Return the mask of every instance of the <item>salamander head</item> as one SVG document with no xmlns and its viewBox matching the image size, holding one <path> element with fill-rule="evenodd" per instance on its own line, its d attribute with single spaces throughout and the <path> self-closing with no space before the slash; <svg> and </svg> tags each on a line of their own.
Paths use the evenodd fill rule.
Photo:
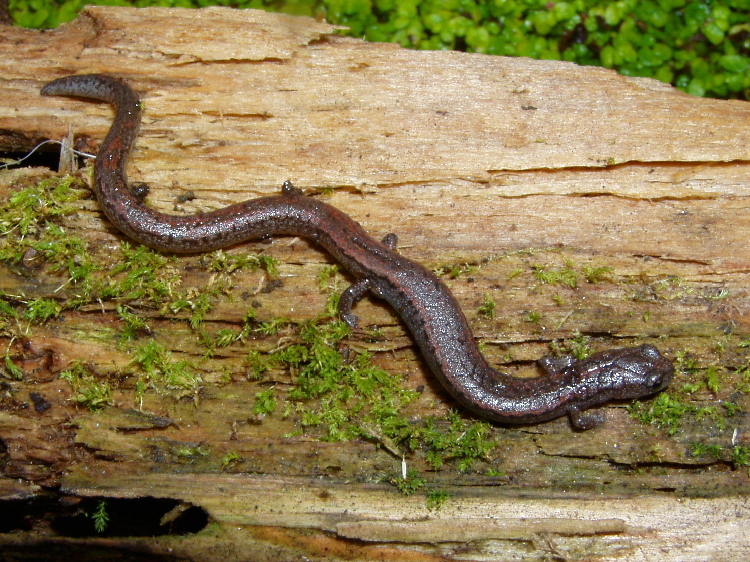
<svg viewBox="0 0 750 562">
<path fill-rule="evenodd" d="M 618 399 L 627 400 L 645 397 L 663 390 L 670 382 L 674 374 L 674 366 L 672 362 L 663 357 L 657 349 L 651 345 L 645 344 L 638 347 L 615 349 L 596 354 L 584 360 L 589 369 L 596 368 L 600 370 L 598 383 L 602 391 L 608 394 L 610 399 Z"/>
</svg>

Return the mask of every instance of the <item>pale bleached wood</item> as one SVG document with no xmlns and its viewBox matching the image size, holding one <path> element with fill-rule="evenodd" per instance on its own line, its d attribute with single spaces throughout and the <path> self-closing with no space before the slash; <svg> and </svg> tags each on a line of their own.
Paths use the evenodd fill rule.
<svg viewBox="0 0 750 562">
<path fill-rule="evenodd" d="M 726 380 L 748 360 L 740 351 L 719 358 L 717 349 L 750 333 L 749 180 L 750 103 L 695 99 L 654 81 L 621 77 L 611 71 L 563 63 L 443 52 L 418 52 L 336 36 L 334 26 L 308 19 L 214 8 L 197 11 L 88 7 L 75 22 L 47 33 L 5 27 L 0 35 L 0 150 L 24 150 L 43 138 L 61 139 L 70 128 L 94 150 L 110 125 L 111 109 L 97 103 L 37 96 L 42 83 L 65 74 L 103 72 L 126 77 L 144 97 L 144 121 L 130 170 L 131 179 L 151 184 L 151 205 L 168 212 L 195 212 L 277 191 L 286 178 L 311 192 L 332 188 L 324 197 L 379 237 L 396 231 L 404 254 L 431 267 L 472 263 L 475 271 L 449 282 L 492 360 L 529 375 L 531 361 L 549 351 L 549 342 L 581 333 L 593 335 L 597 347 L 652 341 L 670 356 L 687 350 L 705 364 L 718 363 Z M 564 421 L 495 432 L 500 444 L 486 464 L 504 475 L 493 477 L 444 469 L 434 473 L 416 456 L 407 461 L 454 496 L 438 514 L 428 514 L 423 495 L 408 499 L 362 484 L 402 470 L 400 462 L 374 442 L 321 443 L 311 438 L 283 438 L 299 428 L 293 418 L 248 423 L 248 405 L 261 387 L 243 380 L 244 345 L 233 346 L 207 361 L 191 330 L 154 310 L 143 310 L 157 336 L 176 356 L 197 362 L 206 382 L 197 405 L 148 394 L 143 408 L 177 421 L 161 428 L 123 414 L 135 401 L 127 380 L 131 357 L 117 346 L 114 303 L 98 303 L 30 331 L 26 382 L 12 382 L 11 404 L 21 404 L 31 391 L 41 391 L 54 407 L 38 417 L 22 407 L 0 419 L 7 454 L 6 476 L 56 486 L 62 481 L 68 493 L 117 497 L 170 496 L 203 506 L 222 524 L 223 541 L 257 547 L 301 545 L 305 553 L 347 558 L 334 523 L 348 516 L 365 534 L 368 521 L 415 520 L 426 516 L 449 521 L 459 532 L 463 519 L 538 517 L 554 535 L 555 519 L 595 521 L 624 520 L 626 531 L 593 539 L 588 550 L 581 546 L 587 536 L 532 542 L 537 556 L 580 553 L 605 559 L 700 559 L 707 551 L 719 557 L 748 552 L 748 545 L 727 513 L 745 513 L 740 493 L 749 484 L 745 469 L 726 471 L 728 462 L 690 456 L 690 444 L 748 445 L 748 417 L 739 413 L 725 429 L 686 424 L 676 439 L 631 420 L 621 407 L 608 408 L 608 424 L 592 433 L 572 434 Z M 239 273 L 230 298 L 217 304 L 206 320 L 215 328 L 237 325 L 246 311 L 245 292 L 261 303 L 260 317 L 286 316 L 301 322 L 318 314 L 325 300 L 314 278 L 327 257 L 303 240 L 284 239 L 248 247 L 278 257 L 283 286 L 267 294 L 256 292 L 266 281 L 262 273 Z M 375 350 L 379 366 L 407 374 L 406 387 L 424 390 L 412 410 L 415 417 L 442 414 L 454 404 L 426 370 L 391 310 L 367 299 L 356 309 L 365 324 L 382 326 L 385 339 L 375 343 L 352 339 L 351 345 Z M 119 382 L 112 408 L 90 417 L 69 404 L 70 386 L 54 376 L 61 367 L 83 360 L 102 376 Z M 204 443 L 215 459 L 234 451 L 242 457 L 241 470 L 262 475 L 254 478 L 200 476 L 218 465 L 194 466 L 191 476 L 170 452 L 175 443 Z M 529 272 L 532 265 L 561 266 L 567 262 L 614 268 L 609 281 L 570 289 L 541 285 Z M 79 215 L 65 219 L 64 227 L 86 238 L 103 258 L 122 239 L 101 216 L 95 201 L 84 201 Z M 21 277 L 2 267 L 0 289 L 11 295 L 61 297 L 73 290 L 62 276 L 39 272 Z M 211 277 L 196 257 L 187 257 L 174 264 L 186 287 L 203 285 Z M 730 398 L 749 408 L 749 400 L 700 390 L 695 400 L 708 407 Z M 499 302 L 495 320 L 475 313 L 486 292 Z M 530 552 L 525 538 L 500 544 L 497 556 Z M 495 544 L 460 544 L 461 557 L 480 558 Z M 0 171 L 0 192 L 6 196 L 25 175 Z M 274 348 L 285 334 L 250 342 L 262 351 Z M 296 528 L 332 533 L 308 543 Z M 192 537 L 185 544 L 205 553 L 213 546 Z M 370 560 L 377 552 L 360 543 L 355 555 Z M 268 379 L 283 388 L 290 376 L 274 372 Z M 252 535 L 236 532 L 229 524 L 255 525 Z M 4 485 L 5 497 L 19 497 L 19 486 Z M 720 496 L 713 500 L 686 500 L 695 493 Z M 176 199 L 190 190 L 198 197 L 187 204 Z M 542 314 L 540 323 L 527 322 L 530 310 Z M 678 388 L 690 377 L 679 373 L 674 384 Z M 665 500 L 654 490 L 675 490 Z M 151 469 L 162 473 L 147 479 L 140 476 Z M 427 556 L 446 551 L 425 546 Z"/>
<path fill-rule="evenodd" d="M 455 499 L 438 512 L 430 511 L 420 498 L 402 496 L 383 486 L 316 482 L 304 479 L 277 479 L 247 475 L 175 475 L 165 481 L 162 475 L 142 475 L 122 476 L 115 485 L 81 472 L 66 479 L 65 491 L 85 496 L 107 493 L 117 497 L 176 497 L 204 507 L 217 519 L 236 525 L 284 527 L 294 530 L 316 528 L 343 537 L 391 544 L 398 551 L 404 548 L 397 560 L 414 550 L 429 555 L 460 551 L 471 559 L 514 559 L 528 556 L 528 542 L 536 545 L 538 557 L 550 550 L 574 556 L 593 555 L 605 560 L 726 560 L 742 558 L 750 551 L 750 541 L 744 531 L 743 521 L 750 515 L 746 502 L 738 498 L 695 499 L 688 501 L 663 496 L 608 499 L 580 498 L 559 496 L 542 499 L 507 498 L 501 488 L 484 488 L 467 492 L 459 487 L 448 489 Z M 480 556 L 465 550 L 465 540 L 485 542 Z M 406 548 L 387 542 L 389 534 L 398 542 L 412 543 Z M 244 547 L 257 536 L 240 538 Z M 320 554 L 308 544 L 308 555 Z"/>
</svg>

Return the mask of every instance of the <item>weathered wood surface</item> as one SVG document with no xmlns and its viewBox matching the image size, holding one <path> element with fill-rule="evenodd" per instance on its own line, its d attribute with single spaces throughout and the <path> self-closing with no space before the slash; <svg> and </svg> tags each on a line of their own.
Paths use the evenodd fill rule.
<svg viewBox="0 0 750 562">
<path fill-rule="evenodd" d="M 492 360 L 531 375 L 531 361 L 548 351 L 550 341 L 590 334 L 596 349 L 651 341 L 671 357 L 686 351 L 703 367 L 716 366 L 722 383 L 715 393 L 702 387 L 684 399 L 699 407 L 750 406 L 738 386 L 748 354 L 739 344 L 749 334 L 750 104 L 692 98 L 659 83 L 565 63 L 440 52 L 417 52 L 340 37 L 325 23 L 251 11 L 89 8 L 72 23 L 50 33 L 4 28 L 0 38 L 0 151 L 23 151 L 43 139 L 62 139 L 70 127 L 94 149 L 110 125 L 111 109 L 96 103 L 37 96 L 44 82 L 66 74 L 102 72 L 123 76 L 144 96 L 145 116 L 129 177 L 150 183 L 149 203 L 164 211 L 190 213 L 277 191 L 286 178 L 310 192 L 331 189 L 324 197 L 377 236 L 396 231 L 404 254 L 431 267 L 475 264 L 475 271 L 449 282 Z M 740 412 L 720 425 L 707 418 L 686 418 L 675 435 L 631 419 L 622 406 L 607 407 L 608 423 L 592 432 L 572 433 L 564 419 L 533 427 L 493 429 L 499 445 L 476 470 L 462 474 L 449 465 L 433 473 L 418 454 L 407 459 L 435 487 L 453 498 L 438 512 L 427 510 L 424 496 L 403 497 L 379 481 L 401 471 L 401 461 L 371 442 L 321 443 L 313 437 L 283 437 L 299 429 L 298 420 L 273 415 L 260 424 L 248 422 L 248 404 L 263 386 L 244 379 L 243 362 L 249 344 L 273 349 L 278 336 L 229 347 L 207 361 L 187 324 L 144 309 L 156 338 L 180 356 L 199 362 L 205 381 L 198 404 L 147 393 L 142 409 L 174 420 L 173 425 L 128 411 L 134 404 L 133 386 L 119 386 L 112 407 L 92 415 L 70 403 L 70 386 L 55 375 L 77 359 L 115 382 L 128 370 L 131 358 L 117 343 L 114 304 L 102 302 L 41 326 L 9 328 L 1 344 L 23 331 L 28 345 L 16 359 L 27 375 L 24 381 L 4 379 L 0 416 L 4 499 L 34 497 L 42 483 L 79 496 L 176 498 L 202 507 L 223 526 L 217 538 L 184 537 L 180 551 L 232 559 L 251 546 L 268 558 L 341 558 L 508 559 L 521 556 L 614 559 L 733 559 L 750 549 L 741 525 L 747 516 L 748 469 L 732 463 L 732 447 L 749 446 L 747 414 Z M 261 273 L 238 273 L 233 299 L 217 303 L 206 319 L 214 328 L 237 325 L 248 307 L 237 300 L 249 288 L 263 318 L 285 316 L 299 322 L 319 314 L 327 297 L 318 291 L 316 272 L 330 259 L 303 240 L 242 246 L 278 257 L 282 286 L 267 293 L 255 291 L 268 282 Z M 454 404 L 428 373 L 390 310 L 367 298 L 356 309 L 364 325 L 380 325 L 386 338 L 374 344 L 352 338 L 351 345 L 377 350 L 376 362 L 389 371 L 406 373 L 406 386 L 425 389 L 410 410 L 414 418 L 443 413 Z M 82 201 L 80 213 L 63 224 L 105 254 L 122 239 L 100 215 L 95 201 Z M 576 289 L 543 285 L 530 274 L 531 266 L 559 267 L 569 263 L 613 268 L 603 283 L 580 283 Z M 65 278 L 41 271 L 25 277 L 6 267 L 0 268 L 0 289 L 10 295 L 55 297 Z M 204 285 L 211 276 L 196 256 L 175 261 L 183 286 Z M 171 452 L 178 444 L 202 444 L 210 458 L 191 463 Z M 7 197 L 24 176 L 41 171 L 0 171 L 0 196 Z M 231 450 L 243 459 L 234 469 L 254 476 L 222 474 L 219 459 Z M 486 293 L 499 303 L 493 320 L 476 313 Z M 29 392 L 40 392 L 53 406 L 40 415 L 29 404 Z M 691 455 L 693 443 L 722 447 L 720 458 Z M 678 374 L 672 388 L 702 381 L 700 372 Z M 15 537 L 0 540 L 8 548 L 46 537 Z M 176 548 L 174 541 L 148 541 L 155 550 Z M 428 521 L 404 530 L 403 521 Z"/>
</svg>

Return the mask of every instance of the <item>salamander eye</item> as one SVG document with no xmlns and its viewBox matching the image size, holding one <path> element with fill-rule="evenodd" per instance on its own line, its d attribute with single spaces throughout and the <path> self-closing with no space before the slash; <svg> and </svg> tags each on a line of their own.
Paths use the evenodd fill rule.
<svg viewBox="0 0 750 562">
<path fill-rule="evenodd" d="M 668 370 L 665 368 L 654 370 L 646 375 L 647 377 L 644 381 L 645 385 L 652 389 L 654 392 L 658 391 L 667 386 L 673 375 L 673 370 Z"/>
</svg>

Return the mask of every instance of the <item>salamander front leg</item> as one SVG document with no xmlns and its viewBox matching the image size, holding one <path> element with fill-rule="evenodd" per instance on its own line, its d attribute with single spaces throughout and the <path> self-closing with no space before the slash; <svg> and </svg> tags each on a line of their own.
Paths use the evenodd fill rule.
<svg viewBox="0 0 750 562">
<path fill-rule="evenodd" d="M 583 431 L 591 429 L 603 423 L 606 419 L 606 415 L 602 413 L 591 414 L 582 414 L 580 410 L 576 407 L 572 407 L 566 411 L 571 424 L 577 430 Z"/>
<path fill-rule="evenodd" d="M 564 372 L 574 367 L 577 361 L 573 356 L 567 355 L 558 357 L 550 356 L 544 356 L 538 360 L 538 364 L 542 367 L 547 377 L 564 379 Z M 591 429 L 601 424 L 606 419 L 606 415 L 602 413 L 593 413 L 583 414 L 578 407 L 571 407 L 566 411 L 572 427 L 578 430 L 583 431 Z"/>
</svg>

